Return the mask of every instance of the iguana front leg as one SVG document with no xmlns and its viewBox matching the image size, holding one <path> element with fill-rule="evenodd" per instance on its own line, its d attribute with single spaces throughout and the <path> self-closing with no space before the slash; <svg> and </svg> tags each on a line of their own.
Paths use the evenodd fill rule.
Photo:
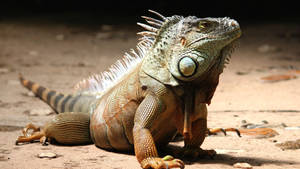
<svg viewBox="0 0 300 169">
<path fill-rule="evenodd" d="M 168 156 L 164 158 L 159 158 L 155 144 L 154 140 L 150 131 L 150 128 L 155 120 L 157 120 L 158 115 L 164 111 L 165 107 L 162 102 L 158 97 L 153 94 L 148 94 L 142 102 L 138 108 L 134 120 L 133 136 L 134 142 L 134 146 L 135 154 L 142 168 L 164 169 L 171 168 L 184 168 L 184 164 L 181 160 L 172 158 L 173 157 Z"/>
<path fill-rule="evenodd" d="M 192 123 L 192 138 L 190 139 L 185 139 L 184 142 L 184 146 L 182 151 L 182 155 L 186 157 L 189 157 L 194 158 L 206 156 L 212 157 L 217 154 L 216 153 L 214 150 L 204 150 L 200 148 L 200 146 L 203 142 L 206 136 L 207 128 L 207 120 L 205 119 L 198 119 Z"/>
</svg>

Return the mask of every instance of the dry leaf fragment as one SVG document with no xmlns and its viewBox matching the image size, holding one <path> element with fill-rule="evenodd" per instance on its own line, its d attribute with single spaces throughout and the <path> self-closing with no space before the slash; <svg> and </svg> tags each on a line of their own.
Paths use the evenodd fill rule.
<svg viewBox="0 0 300 169">
<path fill-rule="evenodd" d="M 273 75 L 262 77 L 261 79 L 266 82 L 275 82 L 287 80 L 294 79 L 298 77 L 294 75 L 283 74 L 281 75 Z"/>
</svg>

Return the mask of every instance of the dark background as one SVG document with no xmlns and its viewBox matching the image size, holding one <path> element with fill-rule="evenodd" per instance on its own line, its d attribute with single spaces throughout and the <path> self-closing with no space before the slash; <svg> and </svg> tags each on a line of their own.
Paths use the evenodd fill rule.
<svg viewBox="0 0 300 169">
<path fill-rule="evenodd" d="M 219 17 L 228 16 L 234 18 L 242 22 L 300 22 L 300 16 L 298 1 L 258 1 L 254 0 L 250 1 L 230 1 L 226 0 L 222 1 L 203 0 L 193 1 L 188 1 L 184 0 L 178 1 L 166 0 L 168 1 L 156 0 L 125 1 L 101 0 L 96 1 L 90 0 L 8 0 L 2 0 L 0 3 L 0 21 L 4 19 L 40 18 L 44 18 L 47 20 L 84 24 L 94 24 L 100 23 L 113 24 L 134 23 L 141 20 L 136 16 L 147 15 L 147 9 L 152 9 L 157 11 L 166 16 L 177 14 L 180 15 L 195 15 L 199 17 L 205 17 L 209 16 L 214 17 L 221 16 Z"/>
</svg>

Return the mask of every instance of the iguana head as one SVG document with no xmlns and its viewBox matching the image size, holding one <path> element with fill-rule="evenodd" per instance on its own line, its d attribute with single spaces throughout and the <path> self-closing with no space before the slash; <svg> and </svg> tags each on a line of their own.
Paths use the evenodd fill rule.
<svg viewBox="0 0 300 169">
<path fill-rule="evenodd" d="M 175 86 L 182 82 L 190 82 L 202 76 L 214 65 L 219 64 L 218 67 L 220 69 L 219 73 L 222 72 L 226 59 L 232 48 L 233 42 L 241 36 L 241 31 L 239 25 L 235 20 L 228 18 L 198 18 L 194 16 L 184 17 L 180 16 L 164 17 L 158 14 L 164 20 L 162 21 L 147 17 L 143 17 L 151 24 L 155 26 L 153 27 L 143 24 L 139 24 L 149 30 L 148 35 L 144 36 L 142 42 L 147 40 L 152 42 L 151 47 L 148 51 L 142 68 L 145 72 L 163 83 Z M 151 31 L 153 36 L 149 36 Z"/>
</svg>

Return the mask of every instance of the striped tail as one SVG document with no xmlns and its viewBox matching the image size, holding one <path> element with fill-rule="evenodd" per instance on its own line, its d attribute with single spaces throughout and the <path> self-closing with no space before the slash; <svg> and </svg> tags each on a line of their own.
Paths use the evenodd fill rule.
<svg viewBox="0 0 300 169">
<path fill-rule="evenodd" d="M 20 73 L 19 77 L 21 84 L 25 87 L 31 91 L 38 97 L 49 105 L 56 113 L 69 112 L 89 112 L 91 107 L 90 105 L 96 100 L 96 96 L 88 95 L 66 95 L 46 88 L 38 84 L 28 80 L 25 80 L 21 74 Z"/>
</svg>

